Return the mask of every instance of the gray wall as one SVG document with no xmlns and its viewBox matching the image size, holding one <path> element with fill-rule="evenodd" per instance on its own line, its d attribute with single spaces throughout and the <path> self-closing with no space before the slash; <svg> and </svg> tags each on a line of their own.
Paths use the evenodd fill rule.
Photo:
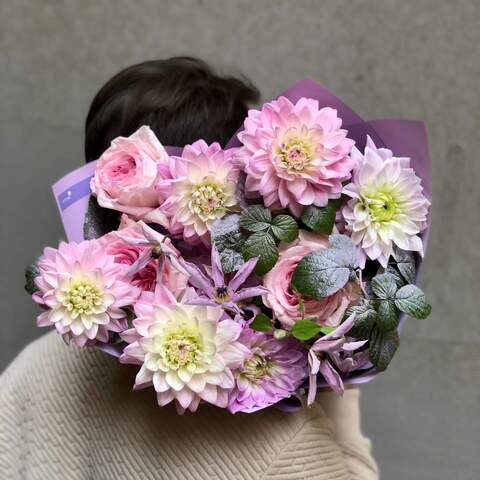
<svg viewBox="0 0 480 480">
<path fill-rule="evenodd" d="M 479 81 L 480 6 L 478 1 L 405 0 L 359 1 L 228 1 L 222 0 L 130 1 L 98 0 L 68 1 L 2 0 L 0 7 L 0 140 L 1 276 L 0 368 L 5 366 L 26 343 L 43 333 L 33 325 L 36 309 L 23 292 L 23 268 L 47 244 L 54 245 L 63 234 L 50 192 L 51 182 L 82 163 L 83 122 L 90 100 L 99 87 L 121 68 L 145 59 L 187 54 L 203 57 L 226 71 L 245 71 L 268 98 L 307 74 L 324 83 L 367 118 L 394 116 L 426 120 L 429 132 L 433 173 L 434 217 L 429 252 L 424 265 L 423 284 L 433 304 L 433 314 L 426 322 L 409 321 L 402 337 L 403 344 L 389 371 L 364 388 L 364 425 L 374 444 L 374 451 L 386 479 L 479 479 L 480 387 L 479 256 L 480 160 L 477 141 L 480 122 Z"/>
</svg>

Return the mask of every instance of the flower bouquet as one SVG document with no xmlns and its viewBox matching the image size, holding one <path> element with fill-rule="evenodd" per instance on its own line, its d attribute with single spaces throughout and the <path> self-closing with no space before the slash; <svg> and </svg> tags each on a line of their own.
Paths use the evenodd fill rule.
<svg viewBox="0 0 480 480">
<path fill-rule="evenodd" d="M 70 242 L 44 250 L 43 255 L 27 269 L 27 289 L 42 309 L 37 321 L 39 327 L 54 326 L 66 342 L 81 347 L 96 347 L 119 358 L 119 362 L 139 365 L 133 389 L 154 388 L 159 406 L 174 402 L 179 413 L 196 410 L 202 401 L 234 412 L 253 412 L 274 405 L 289 411 L 314 401 L 318 388 L 328 387 L 341 394 L 345 383 L 362 383 L 387 368 L 399 344 L 399 329 L 405 315 L 423 320 L 432 310 L 415 282 L 427 240 L 430 188 L 425 130 L 419 122 L 388 120 L 367 122 L 322 86 L 306 78 L 260 108 L 249 111 L 245 124 L 225 148 L 199 140 L 182 148 L 164 147 L 146 125 L 127 138 L 118 137 L 97 161 L 65 176 L 53 188 Z"/>
</svg>

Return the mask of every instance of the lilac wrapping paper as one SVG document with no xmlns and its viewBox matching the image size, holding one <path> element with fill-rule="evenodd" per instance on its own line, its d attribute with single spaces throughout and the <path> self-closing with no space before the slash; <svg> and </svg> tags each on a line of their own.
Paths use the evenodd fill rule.
<svg viewBox="0 0 480 480">
<path fill-rule="evenodd" d="M 362 152 L 366 143 L 366 136 L 370 135 L 376 146 L 390 148 L 395 156 L 410 157 L 412 167 L 421 179 L 426 197 L 431 201 L 431 181 L 430 164 L 426 131 L 423 123 L 418 121 L 394 119 L 386 119 L 366 121 L 325 87 L 308 77 L 294 84 L 278 96 L 284 96 L 294 103 L 302 97 L 318 99 L 320 107 L 330 107 L 336 109 L 343 122 L 341 127 L 348 130 L 348 137 L 355 140 L 355 144 Z M 66 175 L 54 184 L 52 188 L 68 241 L 83 241 L 83 224 L 90 194 L 89 182 L 94 173 L 96 162 L 91 162 Z M 371 372 L 351 378 L 345 375 L 344 382 L 354 384 L 366 383 L 379 373 L 371 370 Z M 119 356 L 123 345 L 118 345 L 102 345 L 98 347 L 110 355 Z M 425 251 L 430 227 L 431 212 L 429 212 L 427 229 L 421 234 Z M 227 148 L 241 146 L 236 133 L 227 144 Z M 168 155 L 180 155 L 183 148 L 175 147 L 166 147 Z M 400 331 L 405 321 L 405 315 L 403 315 L 399 325 Z M 327 385 L 319 380 L 319 387 Z"/>
</svg>

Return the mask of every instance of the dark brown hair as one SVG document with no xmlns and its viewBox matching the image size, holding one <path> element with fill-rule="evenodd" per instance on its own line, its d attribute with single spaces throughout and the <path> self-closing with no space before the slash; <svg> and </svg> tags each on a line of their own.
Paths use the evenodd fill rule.
<svg viewBox="0 0 480 480">
<path fill-rule="evenodd" d="M 142 125 L 150 126 L 164 146 L 183 146 L 202 138 L 208 143 L 218 141 L 223 147 L 242 124 L 250 105 L 259 102 L 259 92 L 246 78 L 224 77 L 217 75 L 206 62 L 188 57 L 175 57 L 170 59 L 149 61 L 126 68 L 110 79 L 95 96 L 87 116 L 85 128 L 85 154 L 87 162 L 99 158 L 116 136 L 129 136 Z"/>
</svg>

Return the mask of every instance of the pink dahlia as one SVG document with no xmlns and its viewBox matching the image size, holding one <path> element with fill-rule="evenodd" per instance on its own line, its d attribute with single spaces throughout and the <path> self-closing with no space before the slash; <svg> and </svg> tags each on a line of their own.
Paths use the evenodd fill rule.
<svg viewBox="0 0 480 480">
<path fill-rule="evenodd" d="M 153 385 L 157 395 L 158 405 L 163 406 L 175 400 L 178 411 L 182 413 L 187 409 L 195 412 L 201 400 L 226 409 L 228 402 L 228 396 L 235 384 L 232 370 L 240 367 L 250 355 L 249 350 L 238 341 L 242 327 L 225 314 L 223 310 L 217 307 L 188 305 L 177 302 L 174 296 L 165 288 L 159 285 L 155 292 L 144 292 L 135 306 L 136 318 L 133 322 L 134 328 L 124 332 L 121 337 L 129 343 L 120 358 L 121 362 L 142 365 L 137 375 L 134 388 L 139 389 Z"/>
<path fill-rule="evenodd" d="M 239 155 L 245 163 L 247 194 L 251 197 L 261 195 L 267 208 L 289 208 L 294 215 L 299 217 L 305 205 L 325 206 L 330 198 L 340 198 L 342 190 L 342 183 L 350 178 L 353 164 L 349 156 L 354 141 L 346 137 L 347 131 L 341 128 L 342 121 L 337 115 L 336 110 L 328 107 L 320 108 L 317 100 L 302 97 L 295 105 L 284 97 L 263 105 L 262 110 L 250 110 L 244 124 L 245 130 L 237 135 L 244 146 Z"/>
<path fill-rule="evenodd" d="M 229 410 L 233 413 L 240 411 L 250 413 L 267 407 L 292 395 L 307 376 L 307 355 L 301 344 L 292 338 L 275 339 L 272 334 L 256 332 L 247 327 L 243 331 L 239 341 L 251 350 L 251 357 L 246 360 L 240 368 L 235 371 L 236 385 L 230 395 Z"/>
<path fill-rule="evenodd" d="M 96 241 L 86 241 L 79 243 L 60 243 L 58 250 L 47 247 L 38 263 L 40 274 L 34 280 L 39 290 L 34 295 L 34 300 L 46 309 L 37 319 L 38 326 L 54 326 L 68 344 L 72 340 L 78 346 L 84 346 L 87 342 L 92 344 L 96 341 L 109 342 L 109 332 L 121 332 L 127 328 L 126 312 L 122 307 L 133 305 L 140 291 L 125 281 L 126 267 L 115 262 L 115 257 L 106 253 L 102 246 Z"/>
<path fill-rule="evenodd" d="M 169 219 L 169 229 L 171 234 L 182 233 L 185 240 L 191 243 L 199 243 L 200 239 L 207 245 L 211 226 L 215 220 L 222 217 L 233 207 L 237 205 L 236 191 L 239 172 L 233 161 L 232 151 L 224 151 L 217 142 L 209 146 L 202 139 L 191 145 L 187 145 L 184 149 L 181 157 L 170 157 L 170 174 L 172 178 L 160 181 L 157 186 L 157 190 L 161 198 L 167 199 L 161 206 L 161 210 Z"/>
</svg>

